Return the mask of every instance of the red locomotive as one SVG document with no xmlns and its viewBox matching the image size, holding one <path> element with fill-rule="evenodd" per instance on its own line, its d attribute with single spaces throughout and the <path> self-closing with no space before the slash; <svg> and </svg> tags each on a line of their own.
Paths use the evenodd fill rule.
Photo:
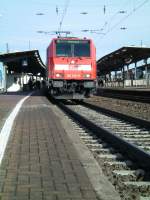
<svg viewBox="0 0 150 200">
<path fill-rule="evenodd" d="M 81 99 L 85 97 L 88 97 L 93 90 L 95 90 L 96 85 L 95 80 L 96 82 L 96 52 L 95 47 L 91 39 L 87 39 L 71 38 L 65 37 L 67 38 L 54 38 L 48 47 L 47 52 L 47 84 L 49 91 L 55 98 L 64 99 Z"/>
</svg>

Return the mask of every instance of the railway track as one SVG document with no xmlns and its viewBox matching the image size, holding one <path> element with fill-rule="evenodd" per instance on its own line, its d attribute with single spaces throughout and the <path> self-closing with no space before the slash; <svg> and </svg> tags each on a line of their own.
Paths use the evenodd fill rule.
<svg viewBox="0 0 150 200">
<path fill-rule="evenodd" d="M 146 200 L 150 199 L 150 137 L 149 124 L 145 122 L 140 125 L 135 124 L 133 118 L 131 123 L 130 120 L 121 119 L 117 119 L 116 117 L 104 113 L 99 110 L 95 111 L 97 107 L 91 107 L 87 103 L 83 104 L 69 103 L 70 104 L 59 103 L 59 107 L 65 111 L 74 125 L 75 129 L 77 129 L 79 134 L 81 138 L 90 149 L 101 166 L 104 172 L 104 174 L 108 176 L 110 181 L 111 181 L 120 194 L 121 198 L 125 200 Z"/>
</svg>

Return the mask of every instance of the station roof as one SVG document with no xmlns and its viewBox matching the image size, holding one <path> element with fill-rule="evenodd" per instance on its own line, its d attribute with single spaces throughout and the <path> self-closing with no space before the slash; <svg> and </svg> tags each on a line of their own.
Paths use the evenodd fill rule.
<svg viewBox="0 0 150 200">
<path fill-rule="evenodd" d="M 46 68 L 42 61 L 40 57 L 39 52 L 38 50 L 31 50 L 29 51 L 17 52 L 2 54 L 0 54 L 0 61 L 7 65 L 9 71 L 13 71 L 16 73 L 29 73 L 36 76 L 40 76 L 44 77 L 45 75 L 45 68 Z"/>
<path fill-rule="evenodd" d="M 97 65 L 98 73 L 103 75 L 108 73 L 112 71 L 119 70 L 124 66 L 133 63 L 135 63 L 141 60 L 146 59 L 150 57 L 150 48 L 144 47 L 123 47 L 101 58 L 97 61 Z"/>
</svg>

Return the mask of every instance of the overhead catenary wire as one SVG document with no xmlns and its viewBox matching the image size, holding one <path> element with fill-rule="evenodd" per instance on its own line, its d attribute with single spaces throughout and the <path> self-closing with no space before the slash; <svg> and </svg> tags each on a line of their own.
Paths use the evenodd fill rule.
<svg viewBox="0 0 150 200">
<path fill-rule="evenodd" d="M 122 18 L 114 25 L 107 31 L 103 37 L 104 37 L 110 32 L 113 30 L 120 24 L 125 20 L 128 18 L 139 9 L 150 0 L 146 0 L 137 6 L 134 6 L 136 7 L 132 9 L 126 16 Z"/>
<path fill-rule="evenodd" d="M 62 31 L 61 30 L 64 19 L 65 15 L 66 15 L 67 11 L 70 1 L 71 0 L 66 0 L 66 2 L 62 15 L 59 25 L 58 32 Z"/>
<path fill-rule="evenodd" d="M 102 31 L 103 31 L 103 35 L 105 34 L 104 31 L 106 31 L 106 28 L 108 30 L 112 23 L 116 18 L 116 16 L 120 13 L 122 12 L 121 11 L 124 11 L 122 13 L 126 13 L 128 11 L 123 10 L 125 9 L 122 10 L 122 8 L 119 9 L 121 10 L 116 11 L 113 15 L 109 17 L 109 19 L 105 21 L 104 25 L 99 29 Z M 124 3 L 123 3 L 121 7 L 123 7 L 124 8 L 129 2 L 128 1 L 130 0 L 128 0 Z"/>
</svg>

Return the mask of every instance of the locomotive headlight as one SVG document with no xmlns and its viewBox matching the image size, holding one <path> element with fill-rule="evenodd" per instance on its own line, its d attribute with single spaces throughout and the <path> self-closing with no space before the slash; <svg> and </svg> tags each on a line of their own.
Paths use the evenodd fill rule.
<svg viewBox="0 0 150 200">
<path fill-rule="evenodd" d="M 84 74 L 83 77 L 86 78 L 90 78 L 92 76 L 89 74 Z"/>
<path fill-rule="evenodd" d="M 62 78 L 63 76 L 63 74 L 61 73 L 57 73 L 54 75 L 58 78 Z"/>
</svg>

